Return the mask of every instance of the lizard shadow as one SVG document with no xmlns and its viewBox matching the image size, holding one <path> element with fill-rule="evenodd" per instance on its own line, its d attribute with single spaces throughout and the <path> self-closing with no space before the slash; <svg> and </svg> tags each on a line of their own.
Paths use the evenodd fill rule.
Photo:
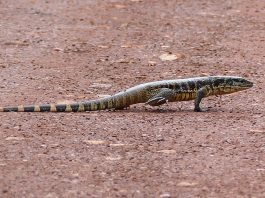
<svg viewBox="0 0 265 198">
<path fill-rule="evenodd" d="M 162 108 L 142 108 L 128 108 L 130 109 L 118 110 L 109 111 L 109 113 L 114 113 L 118 112 L 125 113 L 153 113 L 164 114 L 181 113 L 195 113 L 199 115 L 201 113 L 216 113 L 225 111 L 223 109 L 213 108 L 204 108 L 202 112 L 196 112 L 192 109 L 180 109 L 172 108 L 174 109 Z"/>
</svg>

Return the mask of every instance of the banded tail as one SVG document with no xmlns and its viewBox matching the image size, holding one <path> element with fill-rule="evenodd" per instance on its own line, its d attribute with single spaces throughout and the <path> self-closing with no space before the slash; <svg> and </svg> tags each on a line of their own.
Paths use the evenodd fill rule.
<svg viewBox="0 0 265 198">
<path fill-rule="evenodd" d="M 109 97 L 107 98 L 106 98 L 95 100 L 86 101 L 82 102 L 78 102 L 70 104 L 54 104 L 34 105 L 23 105 L 7 107 L 0 107 L 0 112 L 76 112 L 93 111 L 109 109 L 117 109 L 118 107 L 123 108 L 124 104 L 120 104 L 120 101 L 113 97 Z"/>
<path fill-rule="evenodd" d="M 108 97 L 94 100 L 91 100 L 69 104 L 55 104 L 33 105 L 25 105 L 6 107 L 0 107 L 0 112 L 78 112 L 91 111 L 118 109 L 123 109 L 129 107 L 130 105 L 145 101 L 145 98 L 146 94 L 141 91 L 137 89 L 132 89 L 129 91 L 123 91 Z"/>
</svg>

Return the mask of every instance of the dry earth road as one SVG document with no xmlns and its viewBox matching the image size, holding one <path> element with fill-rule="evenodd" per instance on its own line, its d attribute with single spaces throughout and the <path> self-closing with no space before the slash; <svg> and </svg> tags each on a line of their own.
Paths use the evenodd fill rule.
<svg viewBox="0 0 265 198">
<path fill-rule="evenodd" d="M 265 1 L 259 0 L 200 0 L 63 0 L 59 1 L 45 0 L 2 0 L 0 6 L 0 106 L 8 105 L 76 101 L 101 97 L 124 89 L 140 83 L 157 80 L 210 75 L 232 75 L 241 76 L 256 83 L 252 89 L 219 98 L 213 97 L 203 100 L 202 108 L 210 107 L 210 111 L 202 113 L 193 112 L 193 102 L 174 103 L 157 108 L 137 105 L 125 111 L 82 113 L 0 113 L 0 197 L 44 197 L 48 198 L 65 197 L 154 197 L 163 198 L 176 197 L 265 198 L 265 192 L 265 46 Z"/>
</svg>

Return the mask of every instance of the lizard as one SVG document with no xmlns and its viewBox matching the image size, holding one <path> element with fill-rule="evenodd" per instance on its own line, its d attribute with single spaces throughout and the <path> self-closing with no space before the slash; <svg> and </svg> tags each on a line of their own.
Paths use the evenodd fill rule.
<svg viewBox="0 0 265 198">
<path fill-rule="evenodd" d="M 71 104 L 53 104 L 31 105 L 25 105 L 6 107 L 0 107 L 0 112 L 82 112 L 87 111 L 110 110 L 119 110 L 127 108 L 131 105 L 139 103 L 144 103 L 153 106 L 158 106 L 170 102 L 194 100 L 194 111 L 198 112 L 202 111 L 200 104 L 201 100 L 206 97 L 216 95 L 216 96 L 221 95 L 228 94 L 248 89 L 252 87 L 253 83 L 241 77 L 231 76 L 209 76 L 207 77 L 198 77 L 182 79 L 166 80 L 145 83 L 138 85 L 117 93 L 111 96 L 104 98 L 79 102 L 75 102 Z"/>
</svg>

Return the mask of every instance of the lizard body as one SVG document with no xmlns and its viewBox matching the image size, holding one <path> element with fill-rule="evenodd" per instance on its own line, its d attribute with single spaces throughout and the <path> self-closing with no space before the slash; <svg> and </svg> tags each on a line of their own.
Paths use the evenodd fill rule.
<svg viewBox="0 0 265 198">
<path fill-rule="evenodd" d="M 158 106 L 170 102 L 193 100 L 195 101 L 195 111 L 201 111 L 200 104 L 202 98 L 214 95 L 222 95 L 244 90 L 252 87 L 253 83 L 240 77 L 228 76 L 210 76 L 208 77 L 201 77 L 182 79 L 157 81 L 141 84 L 133 87 L 126 90 L 105 98 L 74 103 L 72 104 L 56 104 L 16 106 L 14 107 L 0 107 L 0 112 L 72 112 L 95 111 L 110 109 L 123 109 L 128 107 L 131 105 L 139 103 L 145 103 L 154 106 Z"/>
</svg>

